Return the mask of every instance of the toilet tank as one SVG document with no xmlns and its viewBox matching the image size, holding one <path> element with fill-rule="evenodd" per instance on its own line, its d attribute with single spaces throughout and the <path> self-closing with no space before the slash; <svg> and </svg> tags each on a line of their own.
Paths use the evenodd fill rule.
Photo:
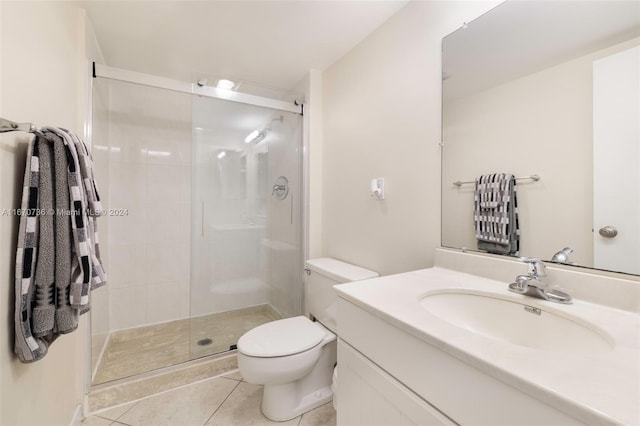
<svg viewBox="0 0 640 426">
<path fill-rule="evenodd" d="M 378 277 L 378 273 L 367 269 L 331 258 L 318 258 L 316 259 L 311 259 L 305 262 L 305 269 L 307 273 L 305 277 L 305 305 L 308 313 L 314 317 L 322 324 L 333 332 L 337 332 L 336 322 L 337 312 L 337 295 L 333 287 L 334 285 Z"/>
</svg>

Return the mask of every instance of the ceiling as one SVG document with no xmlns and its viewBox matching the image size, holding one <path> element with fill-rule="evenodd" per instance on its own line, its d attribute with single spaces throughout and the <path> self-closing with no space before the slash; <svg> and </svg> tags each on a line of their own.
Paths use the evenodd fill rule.
<svg viewBox="0 0 640 426">
<path fill-rule="evenodd" d="M 86 0 L 83 4 L 92 23 L 107 65 L 176 79 L 192 81 L 205 77 L 209 80 L 223 78 L 291 91 L 311 69 L 323 70 L 345 54 L 406 4 L 407 0 L 380 1 L 352 0 L 225 1 L 108 1 Z"/>
<path fill-rule="evenodd" d="M 640 2 L 636 0 L 542 1 L 518 0 L 505 2 L 443 39 L 443 60 L 444 96 L 446 100 L 453 100 L 497 85 L 630 39 L 640 36 Z"/>
</svg>

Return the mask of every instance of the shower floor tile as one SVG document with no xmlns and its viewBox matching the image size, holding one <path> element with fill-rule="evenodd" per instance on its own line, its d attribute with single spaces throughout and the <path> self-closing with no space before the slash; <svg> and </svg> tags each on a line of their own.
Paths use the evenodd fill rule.
<svg viewBox="0 0 640 426">
<path fill-rule="evenodd" d="M 229 350 L 231 346 L 236 344 L 239 337 L 247 331 L 257 326 L 281 318 L 267 304 L 254 307 L 169 322 L 160 324 L 113 332 L 109 339 L 96 371 L 93 384 L 100 384 L 169 366 Z"/>
</svg>

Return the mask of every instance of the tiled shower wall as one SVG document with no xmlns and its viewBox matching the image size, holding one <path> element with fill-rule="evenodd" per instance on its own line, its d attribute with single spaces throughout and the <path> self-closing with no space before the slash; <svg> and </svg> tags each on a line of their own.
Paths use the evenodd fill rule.
<svg viewBox="0 0 640 426">
<path fill-rule="evenodd" d="M 110 259 L 109 268 L 110 294 L 110 327 L 111 331 L 187 317 L 189 313 L 189 290 L 191 145 L 191 96 L 127 83 L 111 82 L 109 164 L 109 205 L 111 212 L 109 219 Z"/>
<path fill-rule="evenodd" d="M 103 297 L 96 294 L 95 301 L 101 307 L 94 317 L 99 329 L 113 331 L 268 303 L 285 316 L 300 315 L 303 283 L 301 248 L 301 119 L 296 114 L 285 114 L 284 123 L 274 121 L 267 145 L 251 147 L 244 143 L 245 132 L 239 137 L 199 134 L 198 128 L 192 136 L 192 109 L 199 105 L 188 95 L 120 82 L 97 79 L 96 92 L 104 91 L 108 109 L 93 119 L 108 122 L 107 126 L 94 135 L 96 168 L 104 171 L 102 190 L 111 214 L 103 222 L 103 241 L 109 256 L 107 267 L 109 283 Z M 217 158 L 218 150 L 228 148 L 223 141 L 239 139 L 243 148 L 235 150 L 244 156 L 247 185 L 235 189 L 243 193 L 222 193 L 235 190 L 224 173 L 225 164 L 236 160 L 231 153 L 222 160 Z M 289 196 L 283 201 L 271 196 L 271 187 L 280 174 L 288 177 L 291 188 Z M 225 114 L 236 114 L 237 105 L 224 105 Z M 192 171 L 192 150 L 205 147 L 196 153 Z M 192 239 L 190 227 L 193 221 L 195 231 Z M 264 182 L 262 189 L 251 182 Z M 207 118 L 217 116 L 205 110 Z M 194 281 L 190 287 L 190 273 Z"/>
</svg>

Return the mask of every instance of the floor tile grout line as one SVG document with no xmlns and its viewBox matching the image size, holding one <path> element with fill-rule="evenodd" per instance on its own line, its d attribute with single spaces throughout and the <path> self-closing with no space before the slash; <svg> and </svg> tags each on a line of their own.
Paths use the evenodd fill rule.
<svg viewBox="0 0 640 426">
<path fill-rule="evenodd" d="M 207 419 L 204 423 L 203 426 L 207 424 L 211 419 L 219 410 L 229 398 L 232 395 L 242 382 L 238 381 L 237 383 L 231 391 L 226 397 L 219 405 L 214 411 Z"/>
<path fill-rule="evenodd" d="M 91 416 L 96 417 L 113 422 L 115 421 L 114 419 L 110 419 L 110 418 L 95 414 L 92 415 L 88 416 L 85 418 L 93 417 Z"/>
<path fill-rule="evenodd" d="M 150 399 L 163 394 L 188 387 L 192 385 L 199 384 L 211 380 L 222 378 L 224 374 L 229 374 L 229 372 L 224 372 L 215 376 L 207 377 L 190 383 L 186 383 L 176 387 L 164 390 L 160 392 L 129 401 L 118 404 L 114 406 L 102 408 L 97 412 L 90 413 L 91 416 L 97 416 L 107 420 L 117 421 L 126 413 L 140 402 L 144 400 Z M 104 417 L 101 413 L 126 404 L 134 404 L 124 412 L 115 420 Z"/>
<path fill-rule="evenodd" d="M 114 421 L 118 421 L 121 418 L 132 409 L 137 406 L 140 401 L 135 401 L 137 402 L 133 402 L 131 406 L 128 408 L 121 414 L 115 419 L 114 420 Z"/>
<path fill-rule="evenodd" d="M 99 415 L 95 414 L 94 413 L 93 417 L 97 417 L 102 419 L 107 420 L 111 422 L 111 424 L 117 423 L 118 424 L 126 424 L 115 419 L 113 419 Z M 117 417 L 119 418 L 121 417 L 132 408 L 134 407 L 132 406 L 119 416 Z"/>
<path fill-rule="evenodd" d="M 150 396 L 131 401 L 122 403 L 111 407 L 106 407 L 102 409 L 98 412 L 90 413 L 90 416 L 94 416 L 102 418 L 108 420 L 112 421 L 117 421 L 140 402 L 145 399 L 150 398 L 156 394 Z M 107 417 L 103 414 L 105 412 L 127 404 L 133 404 L 122 413 L 114 419 Z"/>
<path fill-rule="evenodd" d="M 126 414 L 138 405 L 140 401 L 136 401 L 138 402 L 135 402 L 119 416 L 116 419 L 116 421 L 118 421 Z"/>
</svg>

